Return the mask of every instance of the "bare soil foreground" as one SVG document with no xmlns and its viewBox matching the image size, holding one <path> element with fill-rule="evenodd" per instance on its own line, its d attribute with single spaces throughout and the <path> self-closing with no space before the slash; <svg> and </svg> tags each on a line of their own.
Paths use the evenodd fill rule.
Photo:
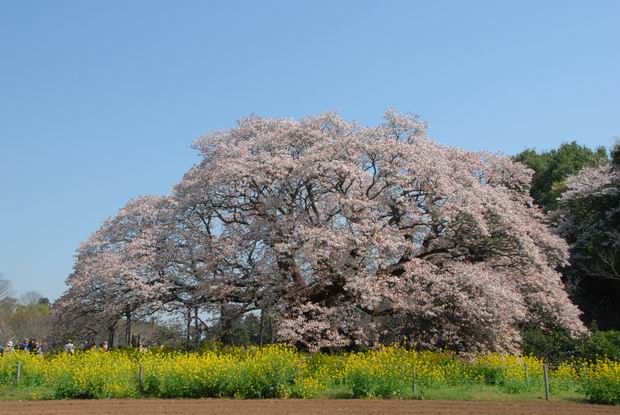
<svg viewBox="0 0 620 415">
<path fill-rule="evenodd" d="M 227 414 L 276 415 L 293 414 L 342 414 L 377 415 L 381 414 L 398 415 L 410 414 L 423 415 L 483 415 L 490 414 L 513 415 L 532 415 L 536 414 L 559 415 L 620 414 L 620 407 L 616 406 L 538 402 L 501 402 L 455 401 L 367 400 L 236 400 L 214 399 L 180 400 L 91 400 L 43 401 L 8 401 L 0 402 L 0 415 L 92 415 L 115 414 L 183 415 L 198 414 L 204 415 Z"/>
</svg>

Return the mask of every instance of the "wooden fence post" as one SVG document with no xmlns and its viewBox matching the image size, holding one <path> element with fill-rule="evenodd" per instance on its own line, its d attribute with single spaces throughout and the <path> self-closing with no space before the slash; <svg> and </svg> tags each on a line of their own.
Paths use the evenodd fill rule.
<svg viewBox="0 0 620 415">
<path fill-rule="evenodd" d="M 19 361 L 17 362 L 16 373 L 16 383 L 18 384 L 20 383 L 21 373 L 21 362 Z"/>
<path fill-rule="evenodd" d="M 143 366 L 144 365 L 140 364 L 139 369 L 139 391 L 142 393 L 144 391 L 143 382 Z"/>
<path fill-rule="evenodd" d="M 527 363 L 524 363 L 525 382 L 526 388 L 529 387 L 529 376 L 528 367 Z"/>
<path fill-rule="evenodd" d="M 547 400 L 548 402 L 550 395 L 549 383 L 548 370 L 548 365 L 546 364 L 543 365 L 544 378 L 545 396 L 545 400 Z"/>
</svg>

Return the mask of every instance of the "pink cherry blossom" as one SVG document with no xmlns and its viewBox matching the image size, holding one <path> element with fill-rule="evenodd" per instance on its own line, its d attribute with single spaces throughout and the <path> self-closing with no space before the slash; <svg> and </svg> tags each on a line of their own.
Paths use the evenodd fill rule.
<svg viewBox="0 0 620 415">
<path fill-rule="evenodd" d="M 528 324 L 582 331 L 578 310 L 569 300 L 555 268 L 567 262 L 567 243 L 549 231 L 544 214 L 533 204 L 528 192 L 532 171 L 502 155 L 443 146 L 427 137 L 427 127 L 416 116 L 389 111 L 379 127 L 364 127 L 345 121 L 333 113 L 296 120 L 252 117 L 240 120 L 236 128 L 210 133 L 194 143 L 204 158 L 185 175 L 170 197 L 130 205 L 95 233 L 78 254 L 74 276 L 69 279 L 70 289 L 60 304 L 70 303 L 85 285 L 102 284 L 109 299 L 101 308 L 106 315 L 120 315 L 123 309 L 148 310 L 160 307 L 169 311 L 193 305 L 216 314 L 225 306 L 236 313 L 263 312 L 275 317 L 280 340 L 312 349 L 396 341 L 405 336 L 424 347 L 440 347 L 463 351 L 517 351 L 520 343 L 519 328 Z"/>
</svg>

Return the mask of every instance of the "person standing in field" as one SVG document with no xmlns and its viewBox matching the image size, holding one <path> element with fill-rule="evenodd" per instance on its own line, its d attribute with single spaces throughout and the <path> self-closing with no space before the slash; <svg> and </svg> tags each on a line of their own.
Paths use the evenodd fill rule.
<svg viewBox="0 0 620 415">
<path fill-rule="evenodd" d="M 64 346 L 64 349 L 66 353 L 73 354 L 75 351 L 75 347 L 73 343 L 72 343 L 70 339 Z"/>
<path fill-rule="evenodd" d="M 32 353 L 37 354 L 35 355 L 41 356 L 44 354 L 42 345 L 39 341 L 35 340 L 33 342 L 33 348 Z"/>
</svg>

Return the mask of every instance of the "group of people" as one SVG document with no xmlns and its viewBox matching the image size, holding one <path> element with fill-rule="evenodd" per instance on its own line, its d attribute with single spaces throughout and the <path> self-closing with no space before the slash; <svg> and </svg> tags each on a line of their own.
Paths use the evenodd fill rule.
<svg viewBox="0 0 620 415">
<path fill-rule="evenodd" d="M 0 354 L 7 353 L 12 353 L 23 350 L 33 354 L 44 355 L 43 346 L 39 341 L 34 338 L 30 339 L 26 339 L 16 344 L 12 340 L 7 341 L 4 345 L 0 343 Z M 80 350 L 99 349 L 97 350 L 108 351 L 108 342 L 102 342 L 98 347 L 96 343 L 87 344 L 80 348 Z M 72 354 L 76 352 L 76 348 L 70 339 L 65 343 L 63 348 L 65 352 Z"/>
<path fill-rule="evenodd" d="M 96 343 L 86 343 L 82 348 L 84 351 L 89 350 L 95 350 L 108 351 L 109 347 L 107 341 L 103 341 L 105 342 L 100 343 L 98 347 Z M 71 354 L 75 353 L 76 349 L 75 345 L 69 340 L 64 346 L 64 351 Z"/>
<path fill-rule="evenodd" d="M 23 350 L 33 354 L 42 355 L 43 353 L 43 347 L 41 343 L 34 338 L 26 339 L 16 344 L 14 344 L 12 340 L 7 341 L 4 345 L 0 344 L 0 353 L 11 353 L 17 350 Z"/>
<path fill-rule="evenodd" d="M 17 351 L 26 351 L 33 354 L 40 355 L 44 355 L 44 345 L 34 338 L 26 339 L 16 344 L 10 340 L 4 344 L 0 343 L 0 354 L 9 353 L 13 353 Z M 110 349 L 107 340 L 98 344 L 94 342 L 81 344 L 77 346 L 69 339 L 63 346 L 62 350 L 67 353 L 73 354 L 77 351 L 97 350 L 106 352 Z M 145 353 L 148 351 L 147 347 L 140 343 L 137 348 L 140 352 Z M 50 352 L 53 350 L 47 350 Z"/>
</svg>

